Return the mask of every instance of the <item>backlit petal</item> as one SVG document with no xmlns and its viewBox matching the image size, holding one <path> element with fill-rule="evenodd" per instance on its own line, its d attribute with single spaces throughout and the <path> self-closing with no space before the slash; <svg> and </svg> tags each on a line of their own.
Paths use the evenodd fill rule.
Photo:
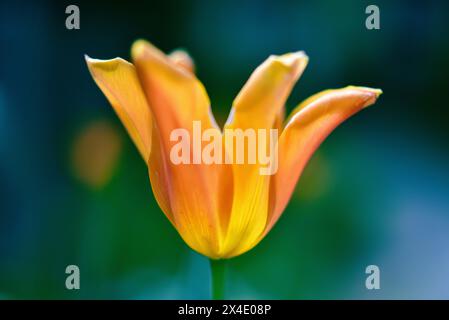
<svg viewBox="0 0 449 320">
<path fill-rule="evenodd" d="M 292 88 L 307 65 L 308 58 L 302 51 L 278 56 L 271 56 L 255 70 L 234 101 L 230 116 L 225 126 L 224 136 L 228 141 L 227 129 L 254 129 L 257 134 L 257 129 L 263 129 L 267 135 L 274 126 L 279 128 L 283 118 L 283 108 Z M 256 163 L 252 164 L 248 163 L 249 155 L 257 151 L 248 149 L 246 144 L 245 164 L 233 164 L 234 196 L 232 209 L 226 228 L 226 237 L 223 253 L 224 257 L 231 257 L 249 250 L 254 242 L 264 230 L 268 213 L 270 176 L 261 174 L 260 169 L 263 165 L 256 156 Z M 228 154 L 231 148 L 227 148 Z"/>
<path fill-rule="evenodd" d="M 220 204 L 218 177 L 220 172 L 221 165 L 193 164 L 174 164 L 170 159 L 170 151 L 177 142 L 170 141 L 171 132 L 176 129 L 186 129 L 190 135 L 191 142 L 190 146 L 193 152 L 193 140 L 201 141 L 201 137 L 193 137 L 194 120 L 201 124 L 201 130 L 213 128 L 219 130 L 212 116 L 209 99 L 203 86 L 193 73 L 175 63 L 159 50 L 147 42 L 140 40 L 133 45 L 132 52 L 133 60 L 152 112 L 161 150 L 157 160 L 151 158 L 149 162 L 158 161 L 157 169 L 151 173 L 152 162 L 150 164 L 150 177 L 153 188 L 157 185 L 159 190 L 165 189 L 164 195 L 159 199 L 165 199 L 169 202 L 174 223 L 181 236 L 194 250 L 211 257 L 216 257 L 220 249 L 222 240 L 219 211 L 223 209 Z M 155 183 L 155 179 L 151 175 L 158 173 L 161 178 L 160 182 Z M 161 207 L 168 207 L 166 203 Z"/>
<path fill-rule="evenodd" d="M 287 53 L 280 56 L 271 56 L 255 70 L 234 101 L 230 116 L 227 122 L 227 127 L 240 128 L 271 128 L 276 116 L 282 109 L 294 85 L 304 70 L 308 62 L 308 58 L 303 52 Z"/>
<path fill-rule="evenodd" d="M 108 60 L 97 60 L 86 56 L 86 61 L 91 74 L 97 84 L 111 104 L 137 147 L 145 162 L 147 162 L 151 147 L 151 134 L 152 126 L 151 113 L 138 79 L 134 66 L 128 62 L 120 58 Z"/>
<path fill-rule="evenodd" d="M 345 88 L 333 90 L 327 90 L 311 97 L 301 104 L 295 110 L 281 135 L 279 142 L 279 169 L 277 174 L 274 178 L 275 184 L 271 192 L 275 192 L 273 208 L 268 219 L 264 235 L 273 227 L 285 208 L 302 171 L 310 158 L 321 143 L 339 124 L 362 109 L 373 104 L 381 93 L 381 90 L 362 87 L 349 86 Z"/>
</svg>

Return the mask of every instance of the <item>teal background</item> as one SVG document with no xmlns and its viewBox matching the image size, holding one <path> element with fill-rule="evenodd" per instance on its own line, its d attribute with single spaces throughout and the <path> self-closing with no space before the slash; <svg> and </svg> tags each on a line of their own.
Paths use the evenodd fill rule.
<svg viewBox="0 0 449 320">
<path fill-rule="evenodd" d="M 251 73 L 268 55 L 305 49 L 310 58 L 308 67 L 292 93 L 287 105 L 288 110 L 315 92 L 351 84 L 383 88 L 384 93 L 376 105 L 363 111 L 339 127 L 322 145 L 307 167 L 283 216 L 272 232 L 252 251 L 228 262 L 227 298 L 300 299 L 449 299 L 449 256 L 448 87 L 449 56 L 448 1 L 219 1 L 120 1 L 76 2 L 81 12 L 81 30 L 65 30 L 67 1 L 10 1 L 1 3 L 0 124 L 0 299 L 104 299 L 193 299 L 209 297 L 209 272 L 207 259 L 195 253 L 186 246 L 155 203 L 149 183 L 146 167 L 108 103 L 89 75 L 82 55 L 105 59 L 119 56 L 129 60 L 129 49 L 134 39 L 145 38 L 167 52 L 179 47 L 186 48 L 195 59 L 198 76 L 207 88 L 219 124 L 224 123 L 233 99 Z M 105 122 L 118 150 L 102 183 L 94 186 L 81 177 L 73 159 L 74 147 L 83 131 Z M 81 290 L 70 291 L 65 288 L 65 267 L 71 264 L 79 265 L 81 272 Z M 379 265 L 381 272 L 381 290 L 365 289 L 365 267 L 371 264 Z M 365 9 L 368 4 L 378 4 L 381 14 L 381 30 L 367 30 Z"/>
</svg>

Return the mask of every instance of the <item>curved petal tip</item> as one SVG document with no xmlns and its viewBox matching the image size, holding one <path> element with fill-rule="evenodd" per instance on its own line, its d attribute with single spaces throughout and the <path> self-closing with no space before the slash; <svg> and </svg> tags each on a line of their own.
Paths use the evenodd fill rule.
<svg viewBox="0 0 449 320">
<path fill-rule="evenodd" d="M 96 71 L 94 70 L 112 71 L 116 70 L 120 65 L 122 63 L 129 65 L 132 65 L 129 62 L 119 57 L 114 58 L 105 60 L 92 58 L 85 54 L 84 57 L 89 69 L 92 72 Z"/>
<path fill-rule="evenodd" d="M 272 55 L 268 58 L 275 64 L 277 64 L 282 67 L 292 71 L 292 73 L 295 77 L 299 77 L 299 76 L 304 70 L 308 63 L 309 58 L 304 51 L 298 51 L 296 52 L 288 53 L 281 55 Z"/>
<path fill-rule="evenodd" d="M 177 49 L 168 55 L 169 59 L 177 65 L 185 69 L 190 72 L 194 73 L 195 71 L 195 65 L 193 60 L 189 54 L 184 50 L 180 49 Z"/>
<path fill-rule="evenodd" d="M 365 102 L 362 108 L 365 108 L 375 103 L 378 98 L 383 92 L 381 89 L 375 88 L 366 87 L 356 86 L 348 86 L 348 88 L 354 89 L 366 92 L 369 94 L 369 97 Z"/>
<path fill-rule="evenodd" d="M 137 39 L 132 45 L 131 50 L 131 56 L 133 61 L 136 61 L 150 56 L 153 57 L 165 58 L 165 54 L 149 42 L 145 40 L 141 39 Z"/>
</svg>

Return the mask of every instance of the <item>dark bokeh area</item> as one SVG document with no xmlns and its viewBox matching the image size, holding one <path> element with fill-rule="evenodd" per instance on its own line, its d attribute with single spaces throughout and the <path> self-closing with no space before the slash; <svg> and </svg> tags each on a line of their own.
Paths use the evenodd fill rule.
<svg viewBox="0 0 449 320">
<path fill-rule="evenodd" d="M 118 56 L 128 59 L 131 43 L 138 38 L 145 38 L 166 52 L 183 47 L 195 58 L 198 78 L 206 85 L 218 123 L 224 123 L 234 98 L 253 70 L 269 55 L 304 49 L 311 61 L 288 101 L 288 110 L 312 94 L 324 89 L 341 87 L 351 84 L 381 88 L 384 93 L 376 104 L 347 121 L 326 140 L 310 161 L 281 220 L 269 235 L 254 249 L 228 263 L 227 294 L 229 298 L 310 299 L 449 298 L 449 153 L 447 148 L 449 119 L 448 98 L 449 49 L 448 2 L 444 1 L 324 1 L 104 1 L 88 2 L 2 1 L 0 15 L 1 62 L 0 67 L 0 299 L 31 298 L 120 298 L 124 299 L 209 298 L 208 260 L 186 246 L 158 207 L 152 194 L 146 166 L 108 103 L 89 75 L 83 55 L 104 59 Z M 70 291 L 65 288 L 65 267 L 72 263 L 81 269 L 81 289 Z M 381 269 L 381 290 L 365 289 L 365 267 L 373 263 Z M 65 9 L 68 4 L 77 4 L 81 12 L 81 30 L 67 30 Z M 380 7 L 381 30 L 367 30 L 365 9 L 371 3 Z"/>
</svg>

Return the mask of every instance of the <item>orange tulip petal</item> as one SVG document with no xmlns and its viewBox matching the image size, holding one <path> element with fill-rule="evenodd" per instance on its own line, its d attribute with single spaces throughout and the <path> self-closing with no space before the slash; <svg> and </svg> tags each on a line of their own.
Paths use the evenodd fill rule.
<svg viewBox="0 0 449 320">
<path fill-rule="evenodd" d="M 148 168 L 152 191 L 155 198 L 159 206 L 172 224 L 176 227 L 171 206 L 171 185 L 169 173 L 169 169 L 167 167 L 167 157 L 160 142 L 160 137 L 155 125 L 153 125 L 153 131 L 152 136 L 153 140 L 152 147 L 148 164 Z"/>
<path fill-rule="evenodd" d="M 271 128 L 283 117 L 283 108 L 292 88 L 307 65 L 308 58 L 302 51 L 278 56 L 271 56 L 255 70 L 234 101 L 230 116 L 225 126 L 224 137 L 228 138 L 227 129 L 265 129 L 268 135 Z M 252 150 L 246 150 L 245 159 L 245 164 L 233 164 L 234 194 L 233 205 L 226 228 L 226 239 L 222 253 L 224 257 L 231 257 L 242 253 L 250 249 L 252 244 L 264 230 L 267 218 L 269 201 L 268 202 L 270 176 L 260 174 L 261 163 L 249 164 L 247 159 Z M 227 148 L 228 155 L 231 150 Z"/>
<path fill-rule="evenodd" d="M 297 52 L 276 56 L 271 56 L 255 70 L 234 101 L 230 116 L 227 122 L 227 127 L 242 128 L 271 128 L 276 116 L 284 105 L 294 85 L 304 70 L 308 62 L 308 57 L 302 52 Z"/>
<path fill-rule="evenodd" d="M 158 132 L 161 151 L 156 154 L 157 160 L 151 158 L 149 162 L 158 161 L 158 170 L 149 173 L 153 188 L 161 189 L 163 184 L 167 189 L 162 194 L 164 199 L 168 199 L 176 228 L 187 244 L 200 253 L 215 258 L 220 250 L 222 239 L 220 223 L 218 188 L 219 165 L 193 164 L 174 164 L 170 159 L 170 151 L 178 142 L 171 141 L 170 137 L 173 130 L 183 128 L 190 134 L 190 146 L 193 146 L 193 122 L 198 121 L 201 125 L 201 130 L 213 128 L 218 129 L 212 116 L 209 99 L 203 86 L 197 78 L 183 67 L 178 65 L 156 48 L 147 42 L 140 40 L 133 45 L 132 56 L 153 115 L 155 128 Z M 159 172 L 164 181 L 155 183 L 154 175 Z M 150 163 L 150 172 L 153 164 Z"/>
<path fill-rule="evenodd" d="M 137 147 L 145 162 L 147 162 L 149 156 L 151 145 L 151 137 L 152 123 L 150 110 L 139 82 L 134 66 L 128 62 L 120 58 L 108 60 L 97 60 L 86 56 L 85 58 L 91 74 L 97 84 L 111 104 Z"/>
<path fill-rule="evenodd" d="M 312 155 L 326 137 L 342 122 L 362 109 L 373 104 L 381 93 L 381 90 L 362 87 L 349 86 L 345 88 L 333 90 L 327 90 L 311 97 L 298 107 L 290 119 L 281 135 L 279 142 L 279 170 L 274 178 L 275 184 L 272 190 L 275 194 L 272 198 L 274 200 L 273 209 L 268 218 L 266 228 L 263 235 L 269 232 L 284 210 L 303 169 Z"/>
</svg>

